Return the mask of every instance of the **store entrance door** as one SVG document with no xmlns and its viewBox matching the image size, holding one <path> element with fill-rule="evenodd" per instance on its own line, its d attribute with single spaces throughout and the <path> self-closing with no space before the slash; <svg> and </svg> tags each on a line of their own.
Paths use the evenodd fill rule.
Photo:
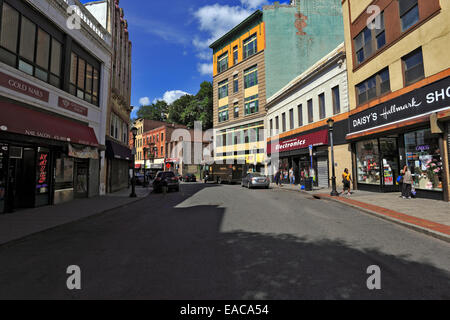
<svg viewBox="0 0 450 320">
<path fill-rule="evenodd" d="M 4 213 L 6 209 L 5 207 L 6 199 L 7 178 L 8 168 L 8 146 L 3 144 L 0 144 L 0 214 Z"/>
<path fill-rule="evenodd" d="M 9 180 L 7 197 L 6 210 L 8 212 L 13 212 L 18 209 L 33 208 L 35 204 L 36 170 L 35 172 L 36 153 L 34 149 L 28 148 L 16 147 L 12 146 L 9 151 Z"/>
<path fill-rule="evenodd" d="M 399 156 L 397 138 L 380 138 L 380 147 L 382 162 L 381 170 L 382 184 L 382 188 L 383 192 L 395 192 L 399 191 L 399 187 L 397 184 L 397 179 L 400 173 Z"/>
<path fill-rule="evenodd" d="M 88 184 L 89 168 L 89 164 L 88 160 L 77 160 L 76 163 L 74 182 L 75 190 L 75 198 L 87 198 L 88 196 Z"/>
</svg>

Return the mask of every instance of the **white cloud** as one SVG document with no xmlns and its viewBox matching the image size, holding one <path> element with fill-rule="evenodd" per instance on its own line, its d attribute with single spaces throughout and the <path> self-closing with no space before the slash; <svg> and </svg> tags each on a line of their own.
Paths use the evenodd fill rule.
<svg viewBox="0 0 450 320">
<path fill-rule="evenodd" d="M 139 101 L 140 105 L 145 106 L 150 105 L 150 98 L 148 97 L 143 97 L 139 99 Z"/>
<path fill-rule="evenodd" d="M 189 95 L 189 93 L 179 90 L 173 90 L 171 91 L 166 91 L 163 96 L 162 98 L 158 98 L 154 99 L 153 103 L 155 103 L 158 101 L 162 100 L 166 102 L 167 104 L 171 104 L 172 103 L 181 97 L 187 95 Z"/>
<path fill-rule="evenodd" d="M 199 63 L 198 66 L 198 70 L 201 75 L 211 75 L 212 77 L 213 71 L 213 64 L 203 63 Z"/>
<path fill-rule="evenodd" d="M 240 0 L 242 5 L 247 8 L 252 9 L 256 9 L 264 5 L 265 5 L 269 4 L 268 0 Z"/>
</svg>

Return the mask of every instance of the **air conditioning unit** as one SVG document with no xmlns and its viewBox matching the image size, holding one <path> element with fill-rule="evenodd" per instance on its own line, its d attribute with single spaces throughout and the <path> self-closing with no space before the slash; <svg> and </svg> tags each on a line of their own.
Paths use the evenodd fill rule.
<svg viewBox="0 0 450 320">
<path fill-rule="evenodd" d="M 10 147 L 9 153 L 9 157 L 12 159 L 22 159 L 23 157 L 23 148 L 19 147 Z"/>
</svg>

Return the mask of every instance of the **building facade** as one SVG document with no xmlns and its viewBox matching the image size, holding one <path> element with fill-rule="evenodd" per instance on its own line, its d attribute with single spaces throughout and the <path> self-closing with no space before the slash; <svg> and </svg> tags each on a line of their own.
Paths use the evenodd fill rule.
<svg viewBox="0 0 450 320">
<path fill-rule="evenodd" d="M 128 145 L 129 139 L 128 135 L 130 130 L 129 125 L 132 108 L 130 104 L 131 96 L 131 55 L 132 45 L 129 39 L 128 23 L 124 16 L 124 11 L 120 6 L 119 0 L 104 0 L 86 4 L 86 8 L 93 14 L 102 25 L 112 35 L 112 51 L 110 87 L 107 117 L 106 148 L 106 165 L 105 176 L 102 177 L 108 193 L 115 192 L 128 187 L 129 183 L 129 171 L 132 159 L 132 155 Z"/>
<path fill-rule="evenodd" d="M 261 10 L 256 12 L 212 45 L 214 64 L 214 79 L 213 77 L 214 101 L 215 157 L 216 162 L 238 162 L 250 164 L 257 164 L 255 170 L 261 170 L 264 166 L 265 145 L 264 140 L 264 123 L 266 95 L 265 90 L 265 61 L 264 57 L 265 43 L 265 26 L 262 20 L 263 16 Z M 259 135 L 250 139 L 249 134 L 250 129 L 257 131 Z"/>
<path fill-rule="evenodd" d="M 450 50 L 450 2 L 443 0 L 343 0 L 343 5 L 349 85 L 349 96 L 351 112 L 347 140 L 352 143 L 353 154 L 354 176 L 359 189 L 383 192 L 398 191 L 399 187 L 397 180 L 404 166 L 409 166 L 414 177 L 414 186 L 419 197 L 449 200 L 450 196 L 449 177 L 448 131 L 450 91 L 450 60 L 445 58 Z"/>
<path fill-rule="evenodd" d="M 60 203 L 77 198 L 96 196 L 104 189 L 100 181 L 105 155 L 104 151 L 111 59 L 111 36 L 78 0 L 51 1 L 47 0 L 5 0 L 0 2 L 0 183 L 0 213 Z M 74 21 L 74 27 L 69 26 Z"/>
<path fill-rule="evenodd" d="M 267 109 L 266 126 L 269 130 L 267 151 L 270 159 L 269 174 L 273 176 L 277 171 L 288 172 L 292 167 L 297 183 L 303 184 L 306 178 L 312 177 L 316 187 L 328 188 L 330 186 L 332 165 L 328 125 L 327 121 L 332 118 L 335 122 L 334 127 L 334 138 L 335 168 L 337 173 L 342 173 L 344 169 L 352 167 L 351 151 L 347 142 L 349 107 L 347 81 L 346 57 L 344 44 L 342 44 L 307 70 L 270 98 L 267 103 Z M 342 186 L 342 179 L 337 179 L 338 186 Z"/>
</svg>

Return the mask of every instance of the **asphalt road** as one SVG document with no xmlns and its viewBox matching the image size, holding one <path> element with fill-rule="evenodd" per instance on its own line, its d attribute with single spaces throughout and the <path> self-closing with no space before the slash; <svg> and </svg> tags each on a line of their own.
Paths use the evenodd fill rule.
<svg viewBox="0 0 450 320">
<path fill-rule="evenodd" d="M 365 214 L 337 203 L 313 199 L 303 194 L 280 190 L 246 190 L 239 186 L 191 184 L 183 185 L 181 193 L 154 194 L 141 201 L 124 208 L 36 235 L 6 247 L 0 247 L 0 299 L 7 299 L 264 299 L 450 299 L 450 248 L 449 244 Z M 66 286 L 66 268 L 72 264 L 81 267 L 81 291 L 69 291 Z M 380 266 L 382 289 L 373 291 L 367 289 L 367 268 L 373 265 Z"/>
</svg>

